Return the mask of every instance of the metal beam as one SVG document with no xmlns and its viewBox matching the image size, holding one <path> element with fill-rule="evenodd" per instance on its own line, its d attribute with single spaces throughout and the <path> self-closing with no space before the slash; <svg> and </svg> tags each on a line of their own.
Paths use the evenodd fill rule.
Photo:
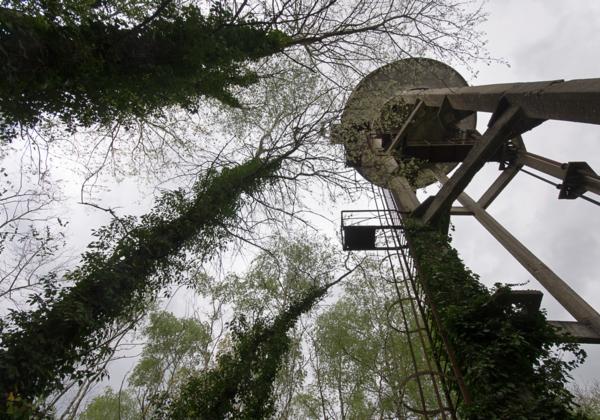
<svg viewBox="0 0 600 420">
<path fill-rule="evenodd" d="M 564 163 L 560 163 L 542 156 L 527 152 L 520 152 L 518 155 L 518 161 L 519 163 L 564 181 L 567 170 L 568 164 Z M 590 173 L 583 173 L 582 171 L 580 178 L 582 185 L 586 190 L 600 195 L 600 176 Z"/>
<path fill-rule="evenodd" d="M 600 314 L 582 298 L 563 280 L 538 258 L 476 202 L 465 193 L 461 193 L 458 198 L 459 202 L 466 208 L 473 212 L 474 216 L 507 251 L 577 320 L 584 325 L 588 325 L 595 333 L 600 334 Z M 442 184 L 449 181 L 447 177 L 443 172 L 437 171 L 435 175 Z"/>
<path fill-rule="evenodd" d="M 452 108 L 457 110 L 491 112 L 495 111 L 501 99 L 505 99 L 509 104 L 519 106 L 523 111 L 525 116 L 534 119 L 552 119 L 596 124 L 600 124 L 600 79 L 581 79 L 568 81 L 561 80 L 537 82 L 500 84 L 452 88 L 415 90 L 405 91 L 400 94 L 406 102 L 411 103 L 421 100 L 428 106 L 441 107 L 446 97 Z"/>
<path fill-rule="evenodd" d="M 399 132 L 398 132 L 389 146 L 384 152 L 389 154 L 389 153 L 394 150 L 399 140 L 413 120 L 415 116 L 422 106 L 424 104 L 421 102 L 417 102 L 411 113 L 405 121 Z"/>
<path fill-rule="evenodd" d="M 466 187 L 475 175 L 506 139 L 512 125 L 520 116 L 519 108 L 514 106 L 508 106 L 499 116 L 483 135 L 479 141 L 471 150 L 463 162 L 448 182 L 444 183 L 442 187 L 424 213 L 422 219 L 423 223 L 429 223 L 443 211 L 448 211 L 453 203 L 459 195 Z"/>
<path fill-rule="evenodd" d="M 519 163 L 515 163 L 505 169 L 496 179 L 492 185 L 488 188 L 478 201 L 478 204 L 482 206 L 483 208 L 487 208 L 503 190 L 517 174 L 523 165 Z"/>
<path fill-rule="evenodd" d="M 462 216 L 468 216 L 473 215 L 473 213 L 464 207 L 460 206 L 452 206 L 450 212 L 451 215 Z"/>
<path fill-rule="evenodd" d="M 578 322 L 570 321 L 548 321 L 548 325 L 549 324 L 558 329 L 560 333 L 565 333 L 573 337 L 574 341 L 581 343 L 596 344 L 600 344 L 600 335 L 588 326 Z"/>
</svg>

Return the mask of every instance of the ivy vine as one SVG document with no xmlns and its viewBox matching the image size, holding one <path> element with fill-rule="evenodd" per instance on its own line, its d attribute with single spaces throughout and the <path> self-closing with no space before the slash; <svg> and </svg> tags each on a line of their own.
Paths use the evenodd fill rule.
<svg viewBox="0 0 600 420">
<path fill-rule="evenodd" d="M 511 302 L 509 298 L 511 287 L 498 284 L 491 291 L 480 283 L 476 274 L 467 269 L 450 243 L 450 236 L 410 220 L 406 225 L 406 233 L 420 270 L 421 278 L 428 290 L 431 303 L 435 305 L 443 332 L 456 353 L 456 359 L 472 401 L 469 405 L 463 401 L 459 407 L 460 416 L 470 419 L 559 419 L 579 418 L 574 409 L 574 396 L 564 387 L 570 378 L 569 372 L 583 362 L 586 353 L 576 344 L 567 340 L 548 324 L 544 311 L 530 311 L 523 304 Z M 561 359 L 561 352 L 572 353 L 572 358 Z M 439 330 L 435 340 L 441 340 Z"/>
<path fill-rule="evenodd" d="M 191 378 L 180 392 L 177 398 L 169 400 L 165 395 L 162 417 L 170 419 L 197 419 L 202 420 L 225 419 L 269 419 L 274 413 L 273 383 L 291 343 L 288 333 L 301 315 L 309 311 L 321 297 L 325 295 L 330 285 L 318 288 L 314 287 L 308 290 L 303 297 L 294 302 L 270 323 L 262 319 L 249 326 L 244 317 L 239 317 L 232 325 L 233 339 L 234 343 L 232 350 L 220 355 L 216 367 Z"/>
<path fill-rule="evenodd" d="M 136 19 L 99 17 L 93 7 L 77 9 L 64 8 L 54 2 L 41 2 L 30 5 L 34 12 L 19 2 L 13 2 L 12 8 L 0 7 L 0 107 L 3 117 L 0 123 L 0 138 L 9 139 L 15 135 L 19 126 L 33 126 L 45 115 L 54 115 L 70 126 L 99 124 L 110 124 L 116 121 L 126 122 L 132 118 L 142 118 L 160 111 L 162 107 L 178 106 L 191 110 L 197 110 L 199 96 L 206 96 L 234 106 L 240 105 L 230 90 L 236 86 L 249 86 L 259 78 L 246 64 L 281 51 L 288 43 L 289 37 L 282 32 L 249 19 L 237 18 L 224 2 L 209 1 L 207 12 L 194 5 L 178 6 L 167 0 L 152 19 L 131 27 Z"/>
<path fill-rule="evenodd" d="M 109 328 L 116 321 L 129 319 L 147 308 L 149 300 L 153 300 L 160 289 L 173 280 L 167 269 L 175 265 L 182 249 L 192 242 L 197 258 L 207 258 L 226 243 L 229 228 L 234 228 L 237 212 L 243 201 L 243 194 L 253 192 L 270 179 L 281 163 L 279 158 L 266 161 L 256 158 L 238 166 L 210 172 L 195 184 L 192 197 L 186 198 L 181 190 L 164 195 L 154 210 L 136 223 L 134 218 L 115 220 L 108 226 L 95 233 L 97 239 L 83 256 L 81 265 L 66 275 L 66 279 L 74 283 L 73 287 L 58 291 L 53 285 L 53 277 L 47 278 L 48 286 L 44 294 L 32 297 L 32 302 L 39 308 L 30 312 L 13 312 L 11 325 L 4 324 L 1 332 L 0 365 L 0 413 L 24 407 L 36 397 L 40 397 L 59 387 L 65 378 L 81 378 L 94 373 L 93 362 L 102 357 L 108 349 L 104 342 Z"/>
</svg>

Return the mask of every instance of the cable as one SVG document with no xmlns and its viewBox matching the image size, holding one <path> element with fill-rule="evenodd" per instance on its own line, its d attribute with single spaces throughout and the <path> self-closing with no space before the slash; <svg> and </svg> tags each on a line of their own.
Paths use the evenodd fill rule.
<svg viewBox="0 0 600 420">
<path fill-rule="evenodd" d="M 529 171 L 525 169 L 521 168 L 521 171 L 527 174 L 544 182 L 554 186 L 558 189 L 562 188 L 561 187 L 561 184 L 556 183 L 536 174 Z M 585 199 L 584 200 L 594 204 L 600 206 L 600 201 L 598 201 L 584 195 L 579 195 L 579 198 Z"/>
</svg>

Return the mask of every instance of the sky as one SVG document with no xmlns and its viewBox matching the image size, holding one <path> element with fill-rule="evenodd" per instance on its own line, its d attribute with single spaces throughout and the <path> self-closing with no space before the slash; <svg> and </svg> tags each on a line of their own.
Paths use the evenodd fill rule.
<svg viewBox="0 0 600 420">
<path fill-rule="evenodd" d="M 459 65 L 454 66 L 467 80 L 470 85 L 563 79 L 600 78 L 600 33 L 596 24 L 600 21 L 600 2 L 594 1 L 503 0 L 487 2 L 484 7 L 490 16 L 482 28 L 487 34 L 487 47 L 491 56 L 507 62 L 475 63 L 476 77 L 467 69 Z M 519 174 L 488 209 L 491 214 L 593 306 L 600 312 L 600 281 L 596 278 L 600 268 L 600 208 L 582 200 L 557 200 L 558 190 L 525 174 Z M 490 287 L 495 283 L 528 283 L 523 288 L 544 290 L 471 216 L 457 216 L 452 219 L 455 229 L 453 242 L 469 268 L 480 275 L 481 281 Z M 586 161 L 600 172 L 600 126 L 550 121 L 523 135 L 528 150 L 560 162 Z M 137 189 L 134 181 L 125 181 L 104 195 L 104 202 L 122 208 L 121 214 L 141 214 L 150 206 L 149 197 Z M 585 364 L 574 372 L 574 381 L 585 384 L 600 376 L 600 345 L 585 345 L 589 357 Z M 83 232 L 108 221 L 106 215 L 79 205 L 72 219 L 71 232 Z M 476 200 L 499 174 L 497 164 L 487 164 L 466 189 Z M 548 293 L 544 293 L 542 305 L 548 312 L 549 320 L 573 320 Z M 362 202 L 327 210 L 335 218 L 332 224 L 323 224 L 323 233 L 336 236 L 339 225 L 339 211 L 352 207 L 373 208 L 374 203 Z M 176 298 L 169 305 L 169 309 L 179 312 L 190 303 L 184 298 Z M 112 385 L 118 385 L 126 362 L 113 369 Z M 482 133 L 485 129 L 489 114 L 478 114 L 478 128 Z M 75 243 L 85 246 L 90 236 L 80 233 Z M 428 188 L 420 197 L 436 192 L 434 188 Z"/>
<path fill-rule="evenodd" d="M 457 67 L 471 85 L 565 79 L 600 78 L 600 33 L 598 25 L 600 21 L 600 1 L 510 1 L 490 1 L 486 7 L 490 18 L 483 28 L 487 32 L 488 48 L 492 56 L 506 60 L 511 67 L 502 64 L 478 65 L 478 78 L 470 78 L 467 71 Z M 600 313 L 600 207 L 582 200 L 558 200 L 558 189 L 521 172 L 488 209 L 492 215 L 595 308 Z M 467 265 L 481 277 L 482 282 L 490 286 L 496 282 L 515 283 L 530 282 L 523 288 L 543 290 L 541 286 L 471 216 L 455 216 L 452 221 L 455 226 L 454 243 Z M 549 121 L 524 134 L 523 138 L 528 151 L 560 162 L 585 161 L 598 172 L 600 168 L 600 126 L 567 122 Z M 589 360 L 573 374 L 576 381 L 585 383 L 600 377 L 600 345 L 585 345 Z M 486 165 L 467 188 L 466 192 L 477 200 L 499 173 L 497 164 Z M 548 293 L 544 293 L 542 307 L 548 310 L 548 319 L 561 320 L 573 320 L 570 316 Z M 479 113 L 478 128 L 483 133 L 489 115 Z"/>
<path fill-rule="evenodd" d="M 520 0 L 490 0 L 484 7 L 490 17 L 482 28 L 487 34 L 487 48 L 492 56 L 504 60 L 508 65 L 500 62 L 472 64 L 478 73 L 476 78 L 463 66 L 454 66 L 471 85 L 516 82 L 600 77 L 600 30 L 600 1 Z M 595 308 L 600 312 L 600 282 L 597 277 L 600 270 L 600 208 L 582 200 L 557 200 L 558 190 L 525 174 L 519 174 L 489 208 L 489 212 Z M 481 281 L 490 287 L 495 283 L 528 283 L 524 288 L 544 290 L 471 216 L 456 216 L 452 221 L 455 227 L 453 243 L 469 268 L 480 275 Z M 600 173 L 600 126 L 562 122 L 546 122 L 522 136 L 528 150 L 560 162 L 586 161 Z M 78 204 L 78 183 L 64 182 L 71 223 L 68 229 L 70 249 L 81 251 L 89 241 L 91 229 L 108 222 L 108 215 Z M 103 195 L 103 204 L 121 208 L 118 214 L 143 214 L 151 205 L 152 197 L 133 180 L 125 180 Z M 589 357 L 585 364 L 574 372 L 575 381 L 585 384 L 600 376 L 600 345 L 585 345 Z M 497 164 L 487 164 L 465 191 L 476 200 L 499 174 Z M 564 320 L 572 319 L 549 294 L 545 292 L 542 305 L 548 312 L 549 319 Z M 347 204 L 327 211 L 335 218 L 333 223 L 323 226 L 323 233 L 334 236 L 339 228 L 339 211 L 349 208 Z M 118 387 L 126 362 L 114 367 L 111 383 Z M 478 128 L 483 133 L 489 115 L 480 114 Z M 374 203 L 363 202 L 354 204 L 351 208 L 374 208 Z M 434 188 L 428 188 L 420 197 L 436 192 Z"/>
</svg>

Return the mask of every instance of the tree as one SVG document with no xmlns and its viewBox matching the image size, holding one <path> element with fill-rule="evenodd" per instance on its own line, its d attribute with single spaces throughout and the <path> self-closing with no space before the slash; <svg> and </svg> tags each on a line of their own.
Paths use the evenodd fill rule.
<svg viewBox="0 0 600 420">
<path fill-rule="evenodd" d="M 415 316 L 410 310 L 409 292 L 397 286 L 387 261 L 370 258 L 364 262 L 354 276 L 345 281 L 343 293 L 336 302 L 316 316 L 312 325 L 304 335 L 307 363 L 305 377 L 309 378 L 294 395 L 291 414 L 288 418 L 334 419 L 355 418 L 408 418 L 415 413 L 412 408 L 433 412 L 438 409 L 435 390 L 432 378 L 427 375 L 418 378 L 414 376 L 415 371 L 428 372 L 426 359 L 431 357 L 429 350 L 414 334 L 410 336 L 403 331 L 416 331 L 419 325 Z"/>
<path fill-rule="evenodd" d="M 146 341 L 141 356 L 128 380 L 127 395 L 134 398 L 135 412 L 146 418 L 165 412 L 164 402 L 179 400 L 179 396 L 188 387 L 190 378 L 193 383 L 200 377 L 215 376 L 212 380 L 223 381 L 221 363 L 237 352 L 243 344 L 251 341 L 261 348 L 269 348 L 276 353 L 286 349 L 296 352 L 301 351 L 295 342 L 299 336 L 293 331 L 279 331 L 280 336 L 269 344 L 263 342 L 254 335 L 265 333 L 267 338 L 272 336 L 266 330 L 275 325 L 270 321 L 290 315 L 289 310 L 322 286 L 336 285 L 336 274 L 342 269 L 339 252 L 332 251 L 330 244 L 319 237 L 302 234 L 287 238 L 276 238 L 253 261 L 249 269 L 242 275 L 228 275 L 219 280 L 200 273 L 195 278 L 195 290 L 201 295 L 202 300 L 228 306 L 228 311 L 218 310 L 210 314 L 196 314 L 194 318 L 181 319 L 163 311 L 150 314 L 148 323 L 143 332 Z M 299 358 L 300 354 L 294 353 L 288 358 L 284 353 L 278 363 L 271 357 L 264 359 L 262 352 L 255 353 L 251 345 L 244 354 L 243 361 L 234 370 L 242 374 L 254 363 L 254 372 L 260 369 L 261 359 L 267 363 L 266 370 L 277 375 L 274 385 L 272 378 L 262 385 L 276 388 L 279 382 L 281 392 L 285 387 L 290 399 L 298 384 L 287 377 L 293 364 L 289 360 Z M 228 319 L 226 312 L 233 312 L 235 316 L 232 326 L 231 335 L 225 336 L 213 326 L 214 317 L 221 317 L 220 325 Z M 104 400 L 113 401 L 114 391 L 104 391 L 103 407 L 109 404 Z M 272 399 L 276 404 L 280 392 L 265 393 L 262 398 Z M 193 404 L 210 404 L 209 398 L 204 399 L 199 396 Z M 215 361 L 211 353 L 213 348 L 219 348 L 220 352 Z M 211 395 L 217 399 L 219 390 L 215 389 Z M 85 412 L 96 406 L 94 400 Z M 238 391 L 239 398 L 244 398 L 244 392 Z M 236 376 L 238 382 L 243 380 Z"/>
<path fill-rule="evenodd" d="M 121 391 L 117 394 L 110 388 L 106 388 L 104 393 L 94 398 L 79 417 L 80 420 L 137 420 L 143 418 L 136 407 L 134 398 L 128 391 Z"/>
<path fill-rule="evenodd" d="M 108 227 L 98 232 L 98 240 L 86 255 L 83 266 L 67 276 L 67 280 L 77 283 L 74 288 L 60 291 L 50 281 L 48 295 L 37 296 L 33 302 L 43 307 L 30 313 L 16 314 L 13 325 L 3 335 L 7 348 L 0 356 L 6 363 L 0 366 L 13 373 L 4 375 L 6 389 L 18 389 L 19 395 L 42 395 L 59 385 L 62 378 L 81 379 L 99 366 L 97 361 L 107 355 L 109 340 L 105 340 L 106 328 L 113 328 L 113 322 L 121 323 L 132 319 L 147 306 L 146 297 L 153 299 L 162 285 L 172 281 L 182 267 L 176 263 L 170 271 L 168 267 L 177 262 L 177 251 L 187 244 L 192 254 L 206 257 L 223 246 L 225 238 L 238 236 L 233 231 L 241 231 L 242 235 L 253 235 L 260 231 L 250 228 L 258 214 L 257 206 L 295 217 L 285 210 L 285 200 L 296 201 L 295 188 L 290 188 L 287 196 L 274 183 L 280 179 L 288 180 L 294 165 L 304 165 L 294 154 L 313 153 L 313 143 L 321 139 L 319 120 L 312 120 L 314 99 L 310 96 L 306 104 L 300 101 L 301 115 L 285 114 L 285 130 L 268 138 L 253 152 L 249 143 L 242 150 L 242 157 L 250 155 L 247 162 L 222 171 L 221 175 L 211 166 L 203 168 L 204 177 L 197 181 L 189 200 L 180 192 L 165 195 L 153 213 L 145 216 L 137 226 L 132 219 L 118 218 Z M 236 155 L 218 153 L 213 166 L 234 165 L 240 153 L 239 149 Z M 38 355 L 35 349 L 41 339 L 50 343 L 46 353 Z M 248 213 L 238 214 L 241 197 L 247 204 Z M 28 381 L 26 386 L 13 384 L 16 378 Z M 274 201 L 265 193 L 269 189 L 277 197 Z M 310 178 L 312 173 L 304 171 L 302 177 Z M 76 320 L 64 313 L 77 313 Z M 273 205 L 280 202 L 281 207 L 277 210 Z M 276 219 L 272 215 L 263 222 Z M 74 365 L 80 361 L 79 369 Z M 202 221 L 196 217 L 208 218 Z"/>
<path fill-rule="evenodd" d="M 427 48 L 439 56 L 479 57 L 482 43 L 474 26 L 484 18 L 479 10 L 464 10 L 462 2 L 451 0 L 433 3 L 428 1 L 356 0 L 349 4 L 328 0 L 210 2 L 208 6 L 195 3 L 180 5 L 170 0 L 137 2 L 127 1 L 88 1 L 81 4 L 11 0 L 0 12 L 0 24 L 4 34 L 0 43 L 3 64 L 0 68 L 0 108 L 4 116 L 3 132 L 6 138 L 14 135 L 17 127 L 31 127 L 47 115 L 57 115 L 70 126 L 129 121 L 159 113 L 162 108 L 175 105 L 196 111 L 199 96 L 204 95 L 235 105 L 240 105 L 229 88 L 252 84 L 258 80 L 257 73 L 246 64 L 282 52 L 294 62 L 300 62 L 330 79 L 332 66 L 341 74 L 365 70 L 364 63 L 380 64 L 390 58 L 422 53 Z M 267 64 L 263 74 L 270 72 Z"/>
<path fill-rule="evenodd" d="M 42 287 L 41 280 L 48 271 L 58 270 L 62 264 L 58 255 L 64 246 L 63 229 L 67 222 L 58 218 L 54 208 L 61 200 L 58 186 L 53 182 L 48 164 L 42 157 L 43 153 L 33 144 L 21 144 L 17 147 L 8 146 L 3 148 L 0 155 L 4 159 L 0 172 L 2 183 L 0 190 L 0 254 L 2 258 L 0 265 L 0 304 L 7 308 L 14 308 L 22 304 L 22 296 L 33 290 L 38 290 Z"/>
<path fill-rule="evenodd" d="M 581 416 L 579 417 L 592 420 L 596 420 L 600 419 L 600 382 L 596 380 L 587 386 L 580 386 L 574 383 L 573 389 L 573 393 L 575 397 L 575 402 L 578 406 L 576 412 Z"/>
<path fill-rule="evenodd" d="M 195 318 L 178 318 L 166 311 L 150 312 L 147 326 L 142 330 L 145 341 L 141 356 L 128 379 L 129 387 L 116 392 L 109 387 L 105 389 L 103 394 L 94 398 L 86 407 L 79 418 L 83 419 L 118 418 L 151 418 L 158 407 L 156 407 L 157 398 L 161 393 L 172 394 L 194 370 L 202 370 L 208 367 L 201 362 L 205 359 L 205 353 L 212 340 L 207 323 Z"/>
<path fill-rule="evenodd" d="M 256 74 L 245 70 L 242 63 L 281 51 L 287 39 L 282 32 L 237 20 L 235 27 L 228 24 L 234 17 L 231 11 L 217 2 L 212 3 L 209 14 L 203 14 L 199 7 L 189 6 L 177 8 L 168 0 L 163 2 L 154 15 L 132 27 L 130 19 L 116 19 L 108 23 L 92 13 L 72 17 L 79 22 L 65 23 L 64 14 L 72 11 L 67 9 L 57 16 L 52 3 L 41 2 L 39 14 L 25 14 L 17 7 L 13 9 L 0 8 L 0 19 L 2 63 L 0 69 L 0 108 L 5 120 L 2 125 L 4 135 L 9 137 L 19 123 L 28 126 L 35 125 L 43 114 L 58 115 L 68 125 L 101 123 L 106 125 L 115 120 L 149 115 L 163 107 L 175 105 L 192 109 L 199 95 L 209 96 L 230 104 L 239 105 L 229 90 L 232 86 L 245 86 L 256 81 Z"/>
<path fill-rule="evenodd" d="M 98 233 L 98 240 L 84 256 L 84 265 L 68 274 L 68 278 L 76 283 L 73 287 L 60 291 L 51 288 L 45 296 L 38 296 L 35 301 L 40 308 L 29 313 L 16 313 L 15 326 L 2 333 L 3 348 L 0 352 L 0 387 L 3 396 L 15 395 L 26 401 L 48 393 L 54 387 L 59 386 L 63 378 L 71 376 L 80 377 L 90 373 L 84 370 L 77 372 L 75 364 L 94 361 L 107 350 L 102 345 L 104 338 L 103 331 L 115 321 L 143 311 L 147 306 L 147 299 L 153 299 L 167 279 L 152 275 L 171 264 L 179 251 L 191 239 L 196 238 L 195 246 L 201 258 L 205 258 L 220 248 L 227 235 L 223 228 L 234 221 L 242 194 L 258 187 L 269 179 L 277 168 L 283 156 L 267 160 L 257 158 L 234 168 L 210 173 L 196 184 L 194 197 L 186 201 L 181 193 L 166 194 L 154 213 L 145 216 L 137 227 L 132 220 L 115 219 L 111 225 Z M 41 345 L 46 351 L 38 352 Z M 7 409 L 5 400 L 3 409 Z"/>
<path fill-rule="evenodd" d="M 206 369 L 202 362 L 206 360 L 206 351 L 212 339 L 207 325 L 199 320 L 191 318 L 178 319 L 170 313 L 163 311 L 150 314 L 149 324 L 144 331 L 147 341 L 142 352 L 142 356 L 128 380 L 138 408 L 143 418 L 151 417 L 156 408 L 154 404 L 157 396 L 161 393 L 172 394 L 175 390 L 187 377 L 192 371 Z"/>
<path fill-rule="evenodd" d="M 261 318 L 255 319 L 253 323 L 247 323 L 245 317 L 239 317 L 233 325 L 233 344 L 231 350 L 220 355 L 214 368 L 193 377 L 184 385 L 177 396 L 169 401 L 165 413 L 167 418 L 194 418 L 203 419 L 226 418 L 267 418 L 274 414 L 276 405 L 273 387 L 291 344 L 291 340 L 288 334 L 301 316 L 309 311 L 330 289 L 352 273 L 359 266 L 355 266 L 333 281 L 321 285 L 314 283 L 315 277 L 309 278 L 312 283 L 270 321 Z M 301 279 L 307 274 L 300 271 L 293 265 L 283 272 L 291 281 Z"/>
</svg>

